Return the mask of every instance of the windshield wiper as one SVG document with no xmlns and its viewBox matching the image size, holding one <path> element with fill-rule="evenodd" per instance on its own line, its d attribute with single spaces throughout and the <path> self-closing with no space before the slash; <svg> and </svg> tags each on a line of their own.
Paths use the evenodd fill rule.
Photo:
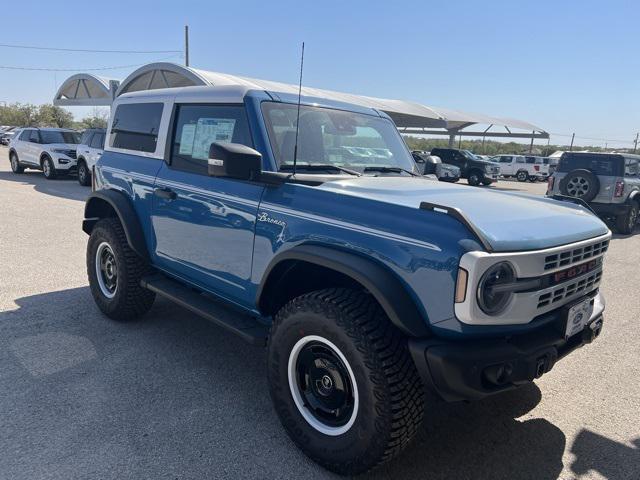
<svg viewBox="0 0 640 480">
<path fill-rule="evenodd" d="M 299 164 L 299 162 L 296 166 L 296 170 L 309 170 L 314 171 L 331 170 L 335 170 L 357 176 L 361 176 L 362 174 L 354 170 L 331 164 Z M 289 171 L 293 170 L 293 165 L 281 165 L 280 170 L 285 170 Z"/>
<path fill-rule="evenodd" d="M 364 172 L 375 171 L 385 173 L 400 173 L 404 172 L 409 174 L 412 176 L 422 176 L 416 173 L 400 167 L 375 166 L 364 167 Z"/>
</svg>

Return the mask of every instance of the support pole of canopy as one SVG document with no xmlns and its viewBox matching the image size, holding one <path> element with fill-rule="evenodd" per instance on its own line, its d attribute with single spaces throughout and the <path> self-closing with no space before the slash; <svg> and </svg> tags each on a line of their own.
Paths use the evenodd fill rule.
<svg viewBox="0 0 640 480">
<path fill-rule="evenodd" d="M 534 138 L 533 134 L 535 134 L 535 130 L 534 132 L 533 130 L 531 140 L 529 148 L 529 153 L 532 153 L 533 146 L 534 142 Z"/>
</svg>

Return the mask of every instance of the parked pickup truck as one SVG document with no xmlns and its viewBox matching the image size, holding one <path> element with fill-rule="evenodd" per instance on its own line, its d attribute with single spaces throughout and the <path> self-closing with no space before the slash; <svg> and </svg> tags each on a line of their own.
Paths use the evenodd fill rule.
<svg viewBox="0 0 640 480">
<path fill-rule="evenodd" d="M 446 401 L 475 400 L 528 383 L 550 371 L 559 360 L 597 337 L 603 326 L 604 301 L 599 289 L 610 233 L 605 225 L 580 205 L 431 181 L 420 175 L 410 153 L 390 118 L 376 110 L 304 96 L 298 109 L 298 95 L 236 86 L 165 89 L 122 94 L 113 103 L 104 152 L 94 168 L 93 190 L 86 203 L 83 230 L 88 234 L 87 269 L 92 297 L 105 316 L 126 322 L 148 313 L 157 295 L 170 299 L 253 344 L 266 346 L 268 387 L 274 407 L 291 439 L 312 459 L 340 474 L 359 474 L 395 457 L 417 433 L 425 410 L 423 388 L 430 388 Z"/>
<path fill-rule="evenodd" d="M 450 148 L 435 148 L 431 150 L 431 154 L 440 158 L 443 163 L 450 164 L 460 168 L 461 172 L 461 177 L 467 179 L 469 185 L 473 186 L 477 186 L 481 184 L 487 186 L 497 181 L 500 173 L 500 168 L 498 164 L 492 161 L 488 161 L 481 158 L 469 151 Z"/>
<path fill-rule="evenodd" d="M 500 174 L 504 177 L 515 177 L 519 182 L 531 181 L 546 180 L 549 175 L 549 165 L 544 163 L 543 158 L 539 157 L 519 155 L 499 155 L 492 157 L 492 161 L 499 163 L 500 167 Z"/>
</svg>

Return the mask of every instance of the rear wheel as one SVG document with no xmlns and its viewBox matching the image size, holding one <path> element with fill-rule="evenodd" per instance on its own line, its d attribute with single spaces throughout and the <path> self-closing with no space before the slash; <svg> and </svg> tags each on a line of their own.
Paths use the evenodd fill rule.
<svg viewBox="0 0 640 480">
<path fill-rule="evenodd" d="M 46 179 L 54 179 L 57 177 L 57 173 L 54 165 L 53 162 L 50 157 L 45 157 L 42 161 L 42 170 L 44 175 Z"/>
<path fill-rule="evenodd" d="M 10 162 L 13 173 L 20 174 L 24 172 L 24 167 L 21 166 L 17 155 L 15 152 L 11 152 L 10 157 Z"/>
<path fill-rule="evenodd" d="M 140 286 L 140 281 L 142 277 L 150 272 L 150 266 L 129 247 L 124 231 L 117 218 L 107 218 L 99 221 L 93 228 L 87 247 L 87 269 L 90 287 L 93 298 L 102 312 L 109 317 L 118 320 L 130 320 L 140 317 L 150 309 L 155 299 L 154 293 Z"/>
<path fill-rule="evenodd" d="M 86 186 L 90 185 L 91 181 L 91 175 L 85 162 L 84 159 L 78 161 L 78 181 L 81 185 Z"/>
<path fill-rule="evenodd" d="M 493 182 L 493 180 L 489 179 L 484 179 L 483 181 L 482 179 L 482 184 L 486 186 L 488 186 L 492 184 Z"/>
<path fill-rule="evenodd" d="M 616 226 L 618 231 L 623 234 L 631 234 L 633 231 L 637 222 L 640 208 L 637 202 L 632 202 L 631 207 L 627 213 L 616 217 Z"/>
<path fill-rule="evenodd" d="M 362 473 L 397 456 L 417 432 L 423 416 L 423 393 L 422 384 L 408 351 L 406 339 L 393 327 L 376 301 L 367 293 L 346 289 L 325 289 L 297 297 L 279 311 L 272 326 L 268 347 L 268 377 L 273 404 L 288 435 L 308 456 L 328 469 L 338 473 L 352 475 Z"/>
</svg>

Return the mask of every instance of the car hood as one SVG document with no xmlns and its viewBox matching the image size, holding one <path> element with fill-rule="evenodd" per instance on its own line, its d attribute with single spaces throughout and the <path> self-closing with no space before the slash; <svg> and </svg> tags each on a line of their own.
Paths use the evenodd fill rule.
<svg viewBox="0 0 640 480">
<path fill-rule="evenodd" d="M 543 249 L 579 241 L 606 234 L 609 230 L 603 222 L 585 208 L 574 204 L 526 194 L 504 192 L 497 190 L 436 182 L 418 177 L 363 177 L 331 181 L 323 184 L 317 188 L 339 193 L 419 209 L 421 201 L 461 210 L 494 251 L 517 251 Z"/>
</svg>

